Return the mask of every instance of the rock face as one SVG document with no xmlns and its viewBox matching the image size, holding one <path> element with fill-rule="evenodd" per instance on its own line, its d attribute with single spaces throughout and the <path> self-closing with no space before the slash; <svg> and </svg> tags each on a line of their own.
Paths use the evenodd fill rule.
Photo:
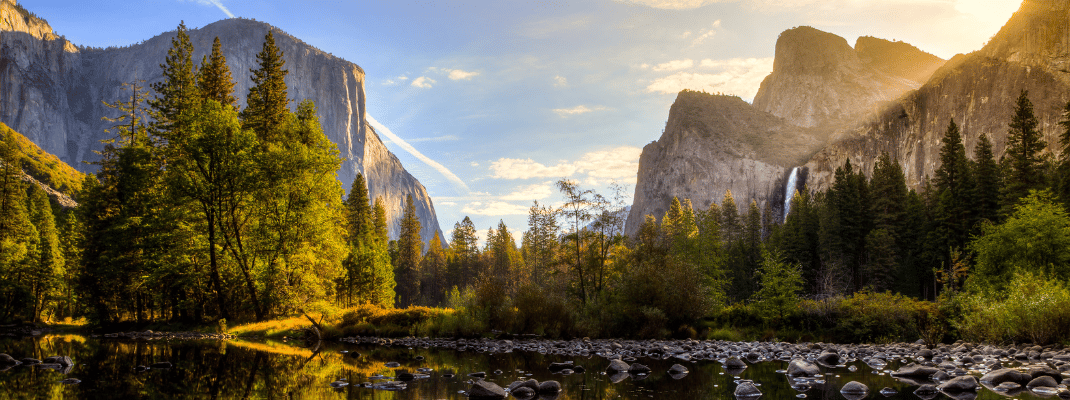
<svg viewBox="0 0 1070 400">
<path fill-rule="evenodd" d="M 821 131 L 793 126 L 783 119 L 756 109 L 737 97 L 708 94 L 685 90 L 679 94 L 670 111 L 666 127 L 660 139 L 645 146 L 641 154 L 634 200 L 627 222 L 626 232 L 631 236 L 637 231 L 646 215 L 652 215 L 660 220 L 675 197 L 690 199 L 695 209 L 704 209 L 715 203 L 721 203 L 726 190 L 731 190 L 736 204 L 745 212 L 752 199 L 763 207 L 766 201 L 774 201 L 776 211 L 782 207 L 784 182 L 793 166 L 798 165 L 817 150 L 825 141 Z"/>
<path fill-rule="evenodd" d="M 783 118 L 793 124 L 805 127 L 830 127 L 842 125 L 876 109 L 881 103 L 893 100 L 907 91 L 921 86 L 945 60 L 923 52 L 908 44 L 869 37 L 860 37 L 853 49 L 844 38 L 809 27 L 799 27 L 782 32 L 777 41 L 773 72 L 764 79 L 752 103 L 757 108 Z"/>
<path fill-rule="evenodd" d="M 983 133 L 992 141 L 997 160 L 1007 147 L 1007 132 L 1015 101 L 1021 90 L 1028 90 L 1040 128 L 1049 146 L 1047 152 L 1058 149 L 1058 126 L 1070 87 L 1070 31 L 1070 0 L 1039 1 L 1025 0 L 1020 9 L 983 49 L 966 55 L 958 55 L 947 62 L 920 88 L 907 94 L 860 123 L 835 132 L 832 142 L 806 162 L 812 188 L 822 190 L 830 185 L 833 172 L 849 158 L 864 171 L 870 171 L 880 153 L 886 151 L 902 165 L 910 188 L 917 188 L 939 168 L 940 141 L 952 117 L 959 126 L 967 152 L 971 156 Z"/>
<path fill-rule="evenodd" d="M 103 148 L 99 140 L 109 138 L 103 131 L 109 124 L 100 117 L 115 115 L 101 101 L 113 102 L 120 98 L 121 83 L 144 79 L 147 85 L 162 80 L 161 67 L 174 35 L 174 30 L 130 46 L 107 49 L 80 47 L 55 34 L 47 22 L 33 16 L 12 0 L 0 0 L 0 107 L 0 120 L 72 166 L 89 173 L 96 167 L 82 162 L 97 160 L 94 151 Z M 382 196 L 386 207 L 391 237 L 396 237 L 407 194 L 412 195 L 423 227 L 422 236 L 426 243 L 440 230 L 433 205 L 424 186 L 407 172 L 366 122 L 364 71 L 357 65 L 317 49 L 265 23 L 243 19 L 226 19 L 189 32 L 195 50 L 194 61 L 210 52 L 213 39 L 218 36 L 235 82 L 234 93 L 243 108 L 251 81 L 249 77 L 265 35 L 271 29 L 286 61 L 288 93 L 295 105 L 306 98 L 315 101 L 324 133 L 338 146 L 343 162 L 337 176 L 347 190 L 358 172 L 363 172 L 368 181 L 371 198 Z"/>
</svg>

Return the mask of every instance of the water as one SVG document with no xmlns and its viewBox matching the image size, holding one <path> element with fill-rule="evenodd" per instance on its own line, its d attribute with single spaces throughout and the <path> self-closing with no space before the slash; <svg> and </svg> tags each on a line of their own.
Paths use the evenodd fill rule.
<svg viewBox="0 0 1070 400">
<path fill-rule="evenodd" d="M 796 188 L 799 166 L 792 169 L 790 174 L 785 188 L 784 199 L 784 208 L 783 217 L 785 221 L 789 215 L 791 204 Z"/>
<path fill-rule="evenodd" d="M 647 377 L 628 377 L 617 383 L 603 372 L 609 363 L 600 357 L 556 356 L 525 352 L 501 354 L 330 343 L 324 343 L 317 349 L 279 342 L 220 341 L 133 341 L 103 340 L 68 335 L 18 339 L 0 339 L 0 350 L 18 359 L 29 357 L 40 359 L 52 355 L 69 355 L 77 365 L 67 374 L 21 366 L 0 373 L 0 399 L 39 398 L 72 399 L 127 398 L 194 398 L 217 399 L 248 398 L 353 399 L 467 399 L 461 392 L 469 388 L 467 373 L 485 371 L 488 379 L 504 387 L 518 379 L 558 380 L 564 388 L 558 399 L 672 399 L 732 399 L 736 378 L 755 380 L 763 394 L 762 399 L 793 399 L 802 393 L 809 399 L 844 399 L 838 390 L 848 381 L 857 380 L 870 387 L 869 399 L 919 399 L 912 393 L 915 387 L 899 381 L 859 361 L 848 362 L 846 367 L 826 369 L 825 382 L 803 392 L 793 390 L 782 370 L 788 365 L 782 361 L 758 362 L 739 372 L 726 372 L 717 361 L 682 362 L 678 360 L 636 359 L 654 371 Z M 398 372 L 416 372 L 416 368 L 432 368 L 429 378 L 407 382 L 406 390 L 393 392 L 350 386 L 335 390 L 329 384 L 341 378 L 353 383 L 383 381 L 369 379 L 376 374 L 395 377 Z M 566 375 L 552 374 L 547 368 L 551 362 L 571 361 L 588 369 L 585 373 Z M 159 361 L 171 361 L 173 368 L 136 372 L 135 367 Z M 678 380 L 665 373 L 674 362 L 686 366 L 691 372 Z M 977 399 L 1004 399 L 1001 395 L 982 388 Z M 83 382 L 67 386 L 58 381 L 72 376 Z M 886 397 L 877 392 L 888 386 L 900 393 Z M 1019 399 L 1039 399 L 1026 391 L 1013 397 Z M 401 363 L 400 369 L 383 366 L 390 361 Z M 900 361 L 893 361 L 884 369 L 895 370 Z M 950 398 L 940 393 L 938 399 Z"/>
</svg>

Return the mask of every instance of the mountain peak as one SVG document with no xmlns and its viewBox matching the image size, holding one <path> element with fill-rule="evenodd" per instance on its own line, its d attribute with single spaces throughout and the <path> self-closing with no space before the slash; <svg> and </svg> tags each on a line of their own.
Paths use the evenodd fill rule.
<svg viewBox="0 0 1070 400">
<path fill-rule="evenodd" d="M 1070 72 L 1070 18 L 1070 0 L 1024 0 L 1020 8 L 982 50 L 986 56 L 1009 61 L 1049 67 L 1052 71 Z"/>
</svg>

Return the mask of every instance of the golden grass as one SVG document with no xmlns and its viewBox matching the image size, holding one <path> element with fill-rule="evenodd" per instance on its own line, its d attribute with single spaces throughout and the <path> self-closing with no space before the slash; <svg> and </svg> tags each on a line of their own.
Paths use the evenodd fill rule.
<svg viewBox="0 0 1070 400">
<path fill-rule="evenodd" d="M 305 317 L 301 316 L 296 316 L 288 318 L 272 320 L 241 325 L 228 329 L 228 333 L 237 336 L 247 336 L 252 335 L 270 337 L 284 336 L 292 331 L 306 328 L 311 325 Z"/>
</svg>

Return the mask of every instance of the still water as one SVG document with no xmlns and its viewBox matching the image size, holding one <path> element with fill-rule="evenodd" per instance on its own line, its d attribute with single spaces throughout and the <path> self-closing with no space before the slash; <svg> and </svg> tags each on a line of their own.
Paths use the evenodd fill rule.
<svg viewBox="0 0 1070 400">
<path fill-rule="evenodd" d="M 636 359 L 654 371 L 646 377 L 629 377 L 617 383 L 603 373 L 609 362 L 599 357 L 553 356 L 527 352 L 499 354 L 323 342 L 317 349 L 296 343 L 233 340 L 229 341 L 104 340 L 72 335 L 51 335 L 32 338 L 0 338 L 0 351 L 19 359 L 67 355 L 77 364 L 67 373 L 19 365 L 0 373 L 0 399 L 91 399 L 132 398 L 160 399 L 177 398 L 230 399 L 467 399 L 463 393 L 470 387 L 468 373 L 487 372 L 487 380 L 505 387 L 517 379 L 559 380 L 564 390 L 556 399 L 671 399 L 732 399 L 736 378 L 756 381 L 764 395 L 760 399 L 844 399 L 838 390 L 852 379 L 870 386 L 869 399 L 919 399 L 912 393 L 915 387 L 899 381 L 856 360 L 845 367 L 826 369 L 825 383 L 801 392 L 792 389 L 786 376 L 780 372 L 788 363 L 780 361 L 759 362 L 736 374 L 727 373 L 716 361 L 682 362 L 691 372 L 678 380 L 666 373 L 674 360 Z M 371 378 L 379 375 L 391 377 L 403 372 L 417 373 L 419 368 L 430 368 L 429 377 L 408 382 L 406 389 L 399 391 L 374 390 L 353 385 L 336 389 L 329 384 L 342 378 L 354 384 L 385 381 Z M 584 367 L 587 372 L 568 375 L 550 373 L 549 363 L 568 361 Z M 172 362 L 173 368 L 137 371 L 136 367 L 163 361 Z M 1003 395 L 982 388 L 977 399 L 1005 399 Z M 887 396 L 877 393 L 886 386 L 897 390 L 898 394 Z M 1027 391 L 1012 397 L 1018 399 L 1039 399 Z M 82 380 L 76 384 L 59 383 L 68 377 Z M 884 369 L 893 371 L 900 366 L 895 360 Z M 383 364 L 396 361 L 401 367 L 389 368 Z M 936 399 L 949 398 L 941 393 Z"/>
</svg>

